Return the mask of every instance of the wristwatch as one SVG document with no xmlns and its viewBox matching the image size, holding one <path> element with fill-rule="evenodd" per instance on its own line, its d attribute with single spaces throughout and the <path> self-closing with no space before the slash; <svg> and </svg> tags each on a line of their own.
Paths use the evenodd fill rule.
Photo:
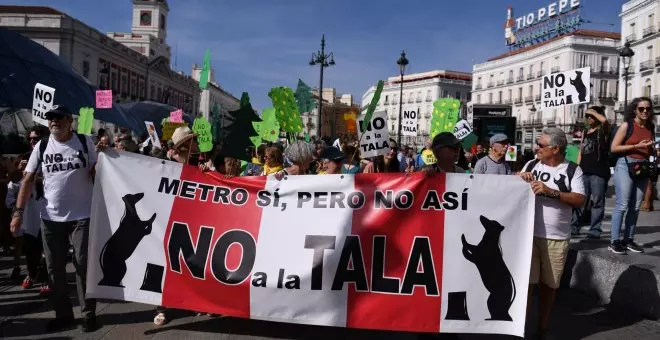
<svg viewBox="0 0 660 340">
<path fill-rule="evenodd" d="M 545 194 L 546 197 L 551 198 L 560 198 L 560 192 L 558 191 L 553 190 L 548 193 Z"/>
</svg>

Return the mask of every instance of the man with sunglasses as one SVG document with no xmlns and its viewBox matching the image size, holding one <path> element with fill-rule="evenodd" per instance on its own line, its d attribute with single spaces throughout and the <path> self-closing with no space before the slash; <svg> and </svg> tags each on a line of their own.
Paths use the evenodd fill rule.
<svg viewBox="0 0 660 340">
<path fill-rule="evenodd" d="M 431 146 L 436 159 L 436 163 L 425 167 L 421 170 L 427 175 L 431 175 L 436 172 L 457 173 L 465 173 L 465 170 L 455 164 L 459 157 L 460 145 L 460 141 L 450 132 L 443 132 L 436 135 L 433 139 Z"/>
<path fill-rule="evenodd" d="M 565 132 L 558 128 L 546 128 L 538 141 L 537 159 L 527 163 L 520 174 L 523 179 L 531 184 L 531 188 L 537 196 L 535 204 L 534 236 L 533 240 L 528 307 L 531 303 L 534 287 L 538 285 L 539 289 L 539 334 L 542 338 L 548 333 L 547 329 L 550 315 L 563 272 L 568 249 L 571 227 L 572 209 L 581 207 L 585 198 L 585 192 L 582 171 L 577 165 L 565 159 L 565 151 L 568 143 Z"/>
<path fill-rule="evenodd" d="M 85 333 L 97 329 L 95 313 L 96 300 L 85 298 L 89 228 L 93 187 L 93 179 L 97 157 L 95 149 L 104 150 L 105 145 L 94 146 L 90 138 L 73 132 L 72 127 L 73 121 L 72 112 L 64 107 L 57 107 L 46 113 L 50 135 L 36 144 L 30 156 L 14 210 L 11 224 L 12 232 L 21 226 L 24 210 L 34 187 L 37 172 L 41 172 L 43 177 L 45 202 L 41 207 L 41 230 L 47 267 L 52 290 L 51 299 L 55 310 L 56 318 L 48 323 L 46 327 L 48 332 L 54 332 L 72 325 L 74 320 L 72 305 L 69 299 L 66 266 L 69 243 L 73 245 L 78 298 L 84 318 L 82 328 Z"/>
</svg>

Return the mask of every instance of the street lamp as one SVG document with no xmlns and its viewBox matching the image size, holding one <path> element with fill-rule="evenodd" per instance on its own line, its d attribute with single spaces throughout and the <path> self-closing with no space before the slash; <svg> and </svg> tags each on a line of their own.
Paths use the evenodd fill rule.
<svg viewBox="0 0 660 340">
<path fill-rule="evenodd" d="M 532 139 L 530 143 L 530 147 L 533 152 L 534 146 L 533 148 L 535 138 L 534 137 L 534 124 L 535 118 L 536 117 L 532 117 Z M 534 104 L 534 102 L 529 110 L 532 116 L 534 116 L 537 110 Z"/>
<path fill-rule="evenodd" d="M 619 54 L 623 60 L 624 72 L 624 80 L 625 84 L 624 91 L 624 107 L 623 105 L 624 118 L 625 120 L 625 113 L 627 108 L 628 80 L 629 70 L 631 58 L 635 55 L 634 51 L 630 47 L 630 42 L 627 40 Z M 614 124 L 617 124 L 616 111 L 614 113 Z"/>
<path fill-rule="evenodd" d="M 325 53 L 325 39 L 323 33 L 321 43 L 321 50 L 316 52 L 317 53 L 312 53 L 312 57 L 309 63 L 309 66 L 320 65 L 320 74 L 319 97 L 319 107 L 318 111 L 319 115 L 319 120 L 317 132 L 317 137 L 321 139 L 321 131 L 323 99 L 322 97 L 323 91 L 323 78 L 324 68 L 335 65 L 334 57 L 332 51 L 328 54 Z"/>
<path fill-rule="evenodd" d="M 403 98 L 402 94 L 403 88 L 403 79 L 405 68 L 409 62 L 406 56 L 405 51 L 402 51 L 400 57 L 397 61 L 400 71 L 400 85 L 399 106 L 398 129 L 397 142 L 397 146 L 401 148 L 401 141 L 402 119 L 402 110 Z"/>
</svg>

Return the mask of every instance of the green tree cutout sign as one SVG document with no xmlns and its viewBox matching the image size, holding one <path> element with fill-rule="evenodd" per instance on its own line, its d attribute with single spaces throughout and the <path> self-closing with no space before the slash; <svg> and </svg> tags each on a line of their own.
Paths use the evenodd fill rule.
<svg viewBox="0 0 660 340">
<path fill-rule="evenodd" d="M 269 93 L 269 97 L 271 98 L 273 105 L 276 111 L 276 116 L 282 130 L 291 133 L 300 133 L 303 129 L 303 125 L 298 106 L 297 106 L 293 92 L 290 88 L 284 87 L 273 87 Z"/>
<path fill-rule="evenodd" d="M 453 132 L 455 126 L 459 118 L 460 108 L 461 104 L 459 100 L 451 98 L 440 98 L 433 103 L 434 109 L 432 114 L 431 127 L 431 138 L 442 132 Z"/>
<path fill-rule="evenodd" d="M 303 82 L 300 78 L 298 84 L 295 94 L 295 99 L 299 109 L 299 112 L 311 112 L 316 106 L 316 102 L 313 98 L 312 92 L 310 87 Z"/>
<path fill-rule="evenodd" d="M 205 117 L 201 116 L 194 120 L 193 127 L 193 132 L 198 135 L 197 140 L 200 152 L 208 152 L 213 149 L 213 145 L 211 128 L 210 124 Z"/>
<path fill-rule="evenodd" d="M 275 108 L 266 108 L 262 113 L 262 122 L 252 122 L 255 129 L 259 135 L 260 139 L 270 142 L 277 142 L 279 137 L 280 127 L 279 122 L 276 116 L 276 112 Z"/>
</svg>

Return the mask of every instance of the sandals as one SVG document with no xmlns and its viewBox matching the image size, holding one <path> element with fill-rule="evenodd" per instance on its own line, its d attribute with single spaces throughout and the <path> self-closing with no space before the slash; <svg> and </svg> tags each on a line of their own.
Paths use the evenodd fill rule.
<svg viewBox="0 0 660 340">
<path fill-rule="evenodd" d="M 158 326 L 160 326 L 165 325 L 168 321 L 165 314 L 161 312 L 156 315 L 154 319 L 154 324 Z"/>
</svg>

